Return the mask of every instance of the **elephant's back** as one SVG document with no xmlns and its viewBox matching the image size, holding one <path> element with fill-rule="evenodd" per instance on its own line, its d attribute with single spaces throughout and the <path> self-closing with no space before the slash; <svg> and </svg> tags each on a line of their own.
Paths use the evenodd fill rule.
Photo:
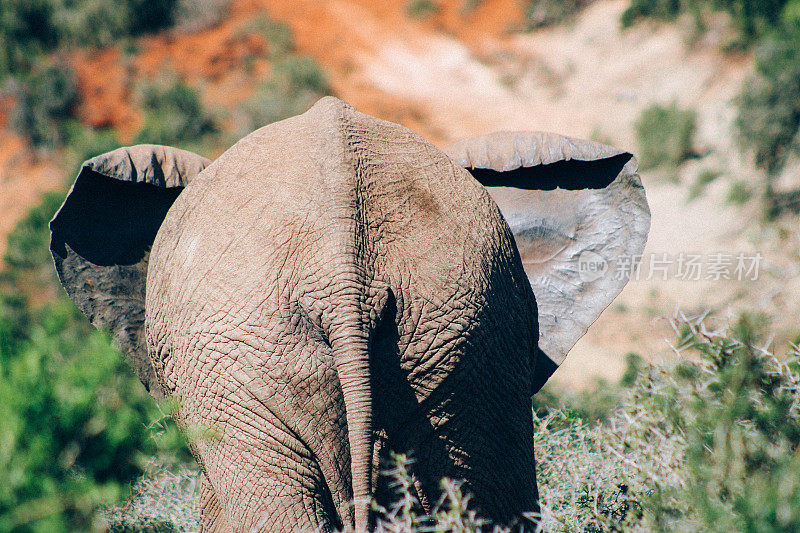
<svg viewBox="0 0 800 533">
<path fill-rule="evenodd" d="M 453 346 L 465 343 L 490 306 L 506 318 L 499 323 L 523 333 L 525 348 L 532 350 L 537 338 L 535 303 L 509 228 L 485 189 L 446 155 L 407 128 L 364 115 L 336 99 L 326 97 L 305 114 L 257 130 L 234 145 L 191 182 L 169 210 L 153 246 L 148 277 L 148 320 L 192 309 L 195 315 L 214 313 L 225 307 L 226 314 L 293 314 L 303 305 L 312 317 L 332 311 L 324 296 L 344 285 L 360 284 L 365 292 L 390 287 L 397 299 L 401 352 L 429 348 L 425 324 L 439 331 L 434 346 L 443 353 L 454 353 Z"/>
<path fill-rule="evenodd" d="M 301 240 L 290 242 L 292 233 L 299 235 L 309 232 L 309 226 L 325 225 L 324 213 L 312 213 L 322 194 L 317 176 L 330 170 L 319 167 L 329 165 L 331 158 L 319 156 L 321 152 L 333 148 L 323 146 L 324 132 L 314 130 L 302 115 L 261 128 L 237 142 L 195 178 L 180 195 L 166 216 L 153 245 L 147 284 L 163 294 L 169 294 L 172 301 L 185 301 L 203 290 L 209 281 L 227 284 L 232 291 L 249 279 L 261 276 L 261 284 L 269 284 L 268 271 L 274 262 L 286 263 L 286 255 L 303 253 Z M 160 305 L 162 298 L 153 298 L 153 305 Z"/>
<path fill-rule="evenodd" d="M 263 127 L 239 141 L 193 180 L 173 204 L 154 242 L 151 260 L 156 277 L 168 272 L 181 272 L 181 285 L 191 276 L 202 277 L 205 269 L 234 259 L 240 261 L 240 269 L 253 270 L 264 264 L 263 257 L 272 253 L 296 258 L 291 262 L 299 268 L 316 269 L 315 261 L 329 262 L 331 257 L 368 262 L 361 269 L 412 272 L 421 285 L 430 284 L 433 291 L 444 280 L 486 271 L 486 260 L 512 262 L 516 252 L 510 231 L 490 196 L 465 170 L 453 164 L 447 156 L 413 132 L 401 126 L 363 115 L 337 99 L 325 98 L 305 114 Z"/>
</svg>

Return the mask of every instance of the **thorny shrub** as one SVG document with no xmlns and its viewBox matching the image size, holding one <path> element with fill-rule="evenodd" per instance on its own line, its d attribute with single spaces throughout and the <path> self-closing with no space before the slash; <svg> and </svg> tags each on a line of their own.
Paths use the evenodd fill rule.
<svg viewBox="0 0 800 533">
<path fill-rule="evenodd" d="M 586 421 L 579 409 L 534 410 L 537 475 L 542 506 L 540 528 L 546 531 L 784 531 L 800 529 L 800 457 L 796 452 L 800 437 L 800 384 L 797 347 L 784 357 L 775 356 L 763 340 L 759 322 L 746 314 L 733 324 L 713 329 L 707 316 L 687 317 L 680 315 L 675 320 L 677 362 L 653 365 L 633 358 L 635 373 L 626 377 L 630 385 L 622 389 L 617 406 L 605 421 Z M 398 498 L 390 508 L 374 508 L 381 513 L 378 530 L 390 532 L 425 531 L 477 531 L 484 523 L 471 507 L 469 497 L 455 481 L 443 481 L 443 496 L 431 516 L 422 514 L 412 491 L 407 457 L 397 456 L 389 473 Z M 137 497 L 157 501 L 160 495 L 145 491 Z M 176 526 L 185 515 L 181 512 L 174 522 Z"/>
<path fill-rule="evenodd" d="M 689 109 L 681 109 L 675 101 L 667 105 L 655 104 L 645 109 L 641 114 L 635 125 L 639 148 L 639 158 L 642 169 L 650 169 L 658 167 L 675 168 L 693 154 L 693 145 L 696 126 L 696 111 Z"/>
</svg>

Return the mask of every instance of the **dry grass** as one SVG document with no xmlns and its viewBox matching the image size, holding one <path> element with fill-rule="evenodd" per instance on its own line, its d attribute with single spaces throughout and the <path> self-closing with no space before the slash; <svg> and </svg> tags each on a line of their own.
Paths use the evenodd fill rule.
<svg viewBox="0 0 800 533">
<path fill-rule="evenodd" d="M 199 470 L 182 465 L 167 467 L 157 459 L 153 459 L 144 476 L 137 481 L 133 488 L 133 496 L 124 506 L 109 510 L 105 516 L 110 531 L 114 533 L 151 532 L 171 532 L 194 531 L 198 529 L 199 513 Z"/>
</svg>

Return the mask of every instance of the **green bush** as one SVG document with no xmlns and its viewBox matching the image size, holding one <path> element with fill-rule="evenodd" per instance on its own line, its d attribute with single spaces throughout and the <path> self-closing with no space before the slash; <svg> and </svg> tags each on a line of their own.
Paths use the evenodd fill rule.
<svg viewBox="0 0 800 533">
<path fill-rule="evenodd" d="M 756 71 L 745 83 L 737 100 L 738 113 L 735 127 L 742 148 L 754 154 L 756 165 L 766 171 L 766 181 L 759 187 L 766 218 L 771 219 L 786 211 L 800 212 L 800 191 L 774 191 L 773 184 L 789 159 L 800 155 L 800 48 L 800 0 L 716 0 L 712 2 L 697 0 L 633 0 L 622 16 L 623 26 L 627 26 L 644 17 L 672 19 L 684 12 L 693 13 L 698 24 L 702 25 L 702 14 L 709 11 L 722 11 L 728 13 L 738 33 L 738 41 L 726 44 L 726 48 L 745 48 L 756 45 Z M 732 190 L 731 201 L 738 203 L 745 201 L 754 192 L 737 185 Z"/>
<path fill-rule="evenodd" d="M 770 33 L 781 25 L 783 9 L 791 2 L 785 0 L 716 0 L 717 8 L 728 12 L 742 35 L 745 43 L 753 43 L 760 37 Z"/>
<path fill-rule="evenodd" d="M 704 192 L 707 186 L 722 175 L 721 171 L 710 169 L 703 169 L 697 176 L 694 182 L 689 188 L 688 197 L 690 201 L 700 197 Z"/>
<path fill-rule="evenodd" d="M 169 423 L 123 361 L 118 351 L 111 347 L 108 334 L 95 330 L 64 295 L 37 307 L 30 306 L 25 295 L 33 291 L 40 299 L 42 292 L 59 293 L 48 248 L 49 236 L 48 223 L 64 194 L 49 194 L 9 235 L 0 287 L 0 421 L 0 531 L 62 531 L 89 530 L 98 519 L 100 507 L 116 504 L 129 493 L 129 484 L 143 473 L 146 457 L 158 453 L 175 460 L 188 461 L 189 455 L 174 425 Z"/>
<path fill-rule="evenodd" d="M 52 64 L 44 55 L 62 48 L 93 46 L 106 46 L 128 38 L 170 27 L 175 22 L 178 0 L 4 0 L 0 5 L 0 81 L 5 80 L 16 102 L 11 118 L 11 126 L 19 133 L 29 137 L 34 146 L 53 149 L 62 146 L 66 140 L 68 121 L 74 120 L 74 111 L 79 101 L 75 75 L 67 65 L 60 63 Z"/>
<path fill-rule="evenodd" d="M 525 23 L 528 30 L 548 26 L 562 22 L 572 17 L 593 0 L 567 0 L 563 1 L 551 0 L 530 0 L 525 7 Z"/>
<path fill-rule="evenodd" d="M 432 0 L 412 0 L 406 4 L 405 10 L 408 16 L 415 18 L 422 18 L 434 15 L 440 11 L 440 6 Z"/>
<path fill-rule="evenodd" d="M 131 34 L 130 24 L 132 15 L 129 5 L 125 2 L 110 2 L 106 0 L 86 0 L 68 3 L 62 2 L 54 3 L 54 9 L 49 21 L 55 41 L 44 50 L 54 49 L 58 46 L 63 45 L 72 47 L 89 46 L 100 47 L 110 45 L 120 38 Z"/>
<path fill-rule="evenodd" d="M 11 118 L 11 125 L 16 132 L 29 138 L 32 144 L 37 147 L 54 148 L 61 145 L 66 140 L 66 121 L 74 116 L 74 111 L 79 99 L 75 74 L 67 65 L 56 63 L 36 70 L 17 84 L 14 91 L 16 102 Z"/>
<path fill-rule="evenodd" d="M 207 135 L 217 133 L 219 129 L 214 118 L 204 107 L 196 90 L 174 77 L 167 76 L 161 81 L 143 86 L 140 92 L 141 105 L 145 114 L 145 121 L 135 140 L 139 143 L 148 143 L 191 148 L 200 143 Z"/>
<path fill-rule="evenodd" d="M 765 214 L 768 219 L 774 218 L 785 211 L 799 211 L 798 191 L 775 191 L 773 185 L 790 159 L 800 156 L 800 53 L 800 26 L 789 30 L 778 32 L 766 39 L 757 47 L 755 73 L 745 83 L 737 99 L 738 112 L 735 125 L 741 147 L 754 155 L 756 165 L 765 171 L 766 179 L 761 187 Z"/>
<path fill-rule="evenodd" d="M 784 6 L 781 16 L 782 20 L 787 27 L 792 28 L 800 27 L 800 0 L 789 0 Z"/>
<path fill-rule="evenodd" d="M 765 170 L 770 178 L 777 176 L 791 156 L 799 154 L 798 135 L 800 128 L 800 33 L 785 33 L 768 39 L 757 48 L 755 74 L 745 83 L 737 101 L 738 113 L 736 124 L 741 145 L 754 153 L 756 164 Z"/>
<path fill-rule="evenodd" d="M 727 195 L 726 201 L 731 204 L 736 205 L 742 205 L 748 202 L 753 197 L 753 192 L 750 186 L 745 181 L 736 181 L 731 185 Z"/>
<path fill-rule="evenodd" d="M 632 0 L 630 6 L 621 14 L 621 22 L 623 27 L 627 27 L 631 26 L 638 20 L 644 18 L 654 18 L 664 20 L 674 20 L 681 12 L 685 4 L 679 0 Z"/>
<path fill-rule="evenodd" d="M 122 2 L 128 9 L 130 16 L 127 31 L 128 35 L 135 36 L 159 31 L 170 27 L 174 24 L 175 20 L 176 9 L 179 3 L 178 0 L 126 0 Z"/>
<path fill-rule="evenodd" d="M 294 51 L 294 37 L 291 29 L 287 24 L 280 22 L 276 22 L 269 18 L 266 14 L 263 13 L 251 19 L 237 32 L 239 36 L 251 34 L 260 34 L 265 37 L 269 45 L 269 55 L 273 60 L 277 60 Z"/>
<path fill-rule="evenodd" d="M 52 50 L 60 42 L 51 22 L 56 3 L 52 0 L 4 0 L 0 5 L 0 80 L 10 73 L 27 72 L 42 52 Z"/>
<path fill-rule="evenodd" d="M 254 94 L 239 107 L 237 121 L 237 132 L 243 135 L 265 125 L 304 112 L 321 97 L 330 93 L 330 87 L 324 73 L 312 58 L 291 54 L 286 56 L 273 66 L 272 72 L 257 88 Z"/>
<path fill-rule="evenodd" d="M 625 356 L 626 368 L 619 383 L 611 383 L 606 380 L 597 380 L 592 386 L 575 391 L 562 388 L 552 382 L 546 384 L 533 398 L 532 403 L 534 412 L 539 417 L 544 418 L 554 411 L 560 411 L 565 417 L 559 422 L 570 421 L 581 421 L 585 423 L 596 423 L 608 420 L 613 414 L 625 390 L 632 385 L 644 363 L 640 355 L 629 353 Z"/>
<path fill-rule="evenodd" d="M 2 353 L 0 360 L 0 415 L 3 421 L 0 437 L 3 451 L 0 461 L 0 531 L 64 531 L 87 528 L 99 506 L 117 503 L 127 492 L 129 483 L 141 475 L 144 456 L 158 452 L 159 446 L 145 423 L 156 416 L 157 410 L 142 386 L 124 365 L 117 350 L 112 349 L 107 334 L 91 329 L 69 300 L 60 300 L 35 313 L 30 322 L 37 324 L 26 332 L 28 338 Z"/>
<path fill-rule="evenodd" d="M 175 12 L 175 26 L 178 31 L 200 31 L 218 24 L 227 14 L 232 0 L 178 0 Z"/>
<path fill-rule="evenodd" d="M 639 155 L 641 167 L 647 169 L 664 166 L 675 167 L 679 165 L 693 154 L 693 138 L 696 127 L 696 113 L 692 110 L 683 110 L 678 107 L 676 101 L 667 106 L 654 105 L 644 110 L 635 125 L 640 150 Z"/>
<path fill-rule="evenodd" d="M 792 531 L 800 529 L 800 459 L 795 452 L 800 442 L 800 381 L 795 357 L 779 358 L 763 348 L 767 325 L 766 317 L 746 314 L 729 328 L 711 329 L 702 317 L 675 321 L 679 337 L 676 351 L 687 354 L 672 366 L 640 365 L 632 387 L 622 395 L 619 407 L 608 422 L 590 425 L 558 411 L 536 418 L 537 459 L 545 529 L 557 531 L 652 531 Z"/>
<path fill-rule="evenodd" d="M 654 18 L 664 20 L 673 20 L 683 13 L 691 13 L 698 23 L 702 24 L 701 19 L 704 12 L 713 11 L 723 11 L 730 15 L 731 21 L 739 33 L 740 45 L 746 47 L 780 27 L 783 21 L 792 19 L 800 10 L 797 5 L 797 0 L 715 0 L 711 2 L 700 0 L 632 0 L 630 6 L 622 13 L 621 22 L 623 27 L 629 27 L 644 18 Z"/>
<path fill-rule="evenodd" d="M 69 121 L 66 126 L 67 136 L 67 158 L 71 170 L 66 174 L 70 181 L 75 177 L 81 164 L 85 161 L 96 156 L 113 150 L 122 146 L 115 131 L 110 128 L 95 128 L 84 125 L 77 121 Z"/>
<path fill-rule="evenodd" d="M 106 46 L 119 39 L 158 31 L 172 26 L 175 21 L 177 0 L 4 0 L 0 5 L 0 80 L 7 74 L 25 74 L 35 65 L 42 53 L 53 51 L 61 46 Z"/>
<path fill-rule="evenodd" d="M 7 267 L 3 273 L 4 278 L 9 279 L 14 283 L 19 283 L 22 276 L 41 267 L 46 267 L 51 274 L 46 280 L 50 282 L 56 283 L 55 272 L 51 264 L 52 259 L 49 250 L 49 235 L 48 224 L 63 200 L 65 194 L 52 192 L 44 195 L 38 205 L 31 209 L 8 236 L 5 253 L 3 259 Z"/>
<path fill-rule="evenodd" d="M 476 10 L 483 2 L 483 0 L 462 0 L 460 11 L 463 14 L 468 14 Z"/>
<path fill-rule="evenodd" d="M 681 348 L 693 350 L 701 356 L 701 364 L 684 364 L 677 368 L 677 382 L 686 398 L 685 411 L 676 409 L 676 404 L 666 405 L 666 413 L 680 422 L 687 435 L 686 459 L 690 482 L 680 495 L 694 515 L 715 530 L 786 531 L 800 529 L 800 459 L 795 452 L 800 442 L 800 413 L 797 408 L 800 397 L 800 380 L 790 364 L 758 349 L 763 342 L 763 317 L 743 316 L 730 333 L 722 334 L 706 330 L 702 323 L 687 322 L 682 328 Z"/>
<path fill-rule="evenodd" d="M 199 507 L 199 471 L 195 468 L 190 468 L 183 466 L 166 465 L 155 459 L 148 466 L 144 475 L 135 482 L 132 492 L 132 497 L 122 505 L 107 510 L 103 515 L 111 533 L 166 533 L 182 531 L 190 532 L 198 530 L 200 512 Z"/>
<path fill-rule="evenodd" d="M 327 94 L 330 90 L 327 78 L 312 57 L 296 55 L 277 63 L 274 67 L 274 78 L 287 85 L 292 87 L 296 91 L 309 91 L 318 94 Z"/>
</svg>

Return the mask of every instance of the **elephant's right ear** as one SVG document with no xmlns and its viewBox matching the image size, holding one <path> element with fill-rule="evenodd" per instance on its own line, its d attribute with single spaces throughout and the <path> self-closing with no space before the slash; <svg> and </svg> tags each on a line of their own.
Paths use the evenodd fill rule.
<svg viewBox="0 0 800 533">
<path fill-rule="evenodd" d="M 119 149 L 86 161 L 60 209 L 50 223 L 51 235 L 51 250 L 59 278 L 68 295 L 96 327 L 108 327 L 128 362 L 151 393 L 158 398 L 161 393 L 144 344 L 145 288 L 149 250 L 169 208 L 186 185 L 209 164 L 209 160 L 187 151 L 156 145 L 138 145 Z"/>
<path fill-rule="evenodd" d="M 633 273 L 643 250 L 649 229 L 650 215 L 643 188 L 636 171 L 636 162 L 631 154 L 605 145 L 542 132 L 500 132 L 459 142 L 445 151 L 455 163 L 467 169 L 489 192 L 498 205 L 512 231 L 537 302 L 540 338 L 532 393 L 536 392 L 563 360 L 571 348 L 623 288 Z"/>
</svg>

